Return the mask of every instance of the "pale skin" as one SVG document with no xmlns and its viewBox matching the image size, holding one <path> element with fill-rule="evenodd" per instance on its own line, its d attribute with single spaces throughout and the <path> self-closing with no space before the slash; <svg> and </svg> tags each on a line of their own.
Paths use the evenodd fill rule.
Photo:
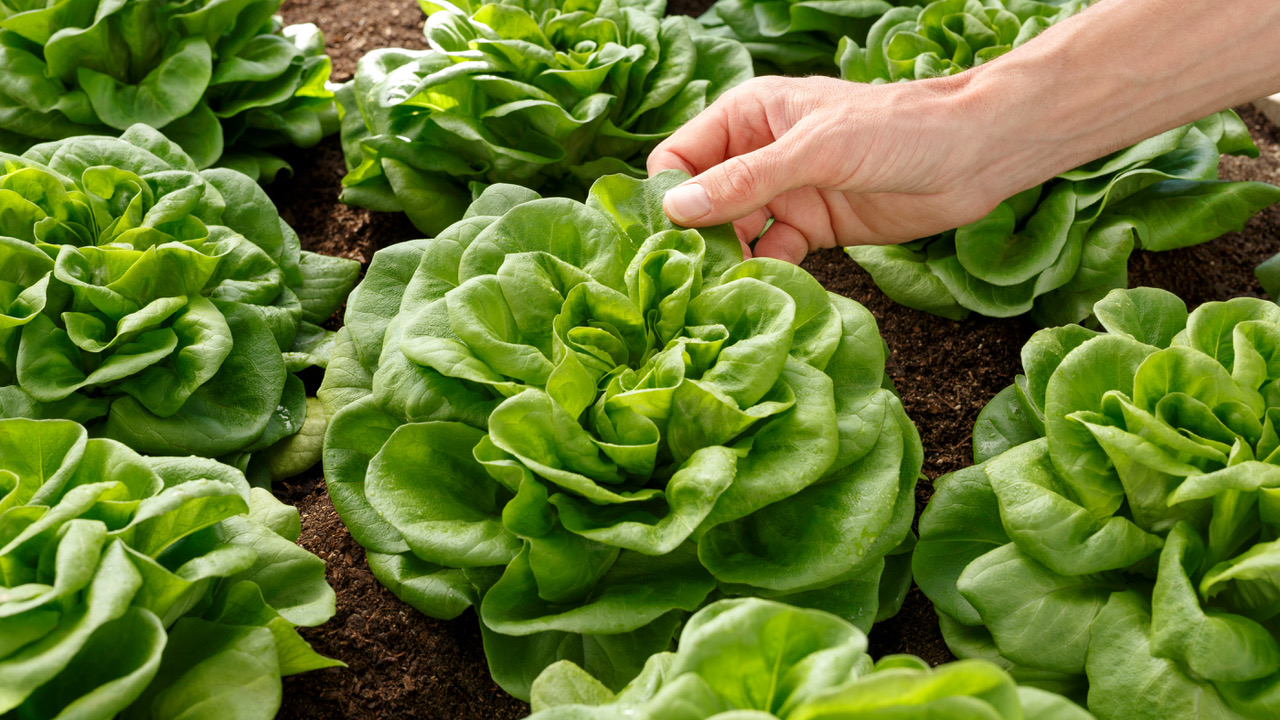
<svg viewBox="0 0 1280 720">
<path fill-rule="evenodd" d="M 1069 169 L 1159 133 L 1232 106 L 1280 91 L 1280 2 L 1273 0 L 1190 2 L 1186 0 L 1104 0 L 1004 56 L 953 77 L 874 86 L 827 78 L 758 78 L 733 89 L 657 147 L 648 160 L 649 172 L 679 168 L 695 177 L 667 193 L 663 206 L 671 220 L 690 228 L 733 222 L 747 253 L 799 263 L 811 249 L 859 244 L 894 244 L 924 237 L 979 219 L 1006 198 Z M 750 246 L 771 216 L 775 220 L 763 237 Z"/>
</svg>

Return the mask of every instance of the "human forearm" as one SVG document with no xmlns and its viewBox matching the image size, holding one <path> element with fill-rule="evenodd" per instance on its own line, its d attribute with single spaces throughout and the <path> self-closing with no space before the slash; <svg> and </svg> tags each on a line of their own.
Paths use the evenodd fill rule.
<svg viewBox="0 0 1280 720">
<path fill-rule="evenodd" d="M 1182 0 L 1107 0 L 1053 27 L 1030 42 L 1000 58 L 957 77 L 957 98 L 985 127 L 983 141 L 991 146 L 982 156 L 989 160 L 980 175 L 985 183 L 1006 196 L 1037 184 L 1053 175 L 1143 139 L 1229 107 L 1280 90 L 1280 4 L 1272 0 L 1234 0 L 1222 3 L 1186 2 Z"/>
</svg>

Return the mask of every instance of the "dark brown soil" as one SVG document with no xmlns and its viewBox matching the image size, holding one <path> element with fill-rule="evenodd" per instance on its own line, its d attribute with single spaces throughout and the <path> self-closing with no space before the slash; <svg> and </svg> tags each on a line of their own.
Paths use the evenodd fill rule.
<svg viewBox="0 0 1280 720">
<path fill-rule="evenodd" d="M 1131 285 L 1144 285 L 1163 288 L 1177 294 L 1191 307 L 1210 301 L 1245 295 L 1261 297 L 1265 296 L 1253 273 L 1257 265 L 1280 251 L 1280 204 L 1266 209 L 1253 218 L 1242 233 L 1232 233 L 1212 242 L 1190 248 L 1159 253 L 1143 252 L 1134 254 L 1129 263 Z M 1222 159 L 1220 174 L 1224 179 L 1258 181 L 1280 184 L 1280 130 L 1250 105 L 1236 108 L 1237 113 L 1245 120 L 1260 151 L 1258 159 L 1227 156 Z"/>
<path fill-rule="evenodd" d="M 286 0 L 282 9 L 282 15 L 287 23 L 315 23 L 325 36 L 328 53 L 333 62 L 332 77 L 333 82 L 345 82 L 353 77 L 358 60 L 372 50 L 389 47 L 417 50 L 428 48 L 423 32 L 424 16 L 417 3 L 409 0 Z"/>
<path fill-rule="evenodd" d="M 840 250 L 830 250 L 812 254 L 802 265 L 829 290 L 857 300 L 872 312 L 891 351 L 886 370 L 896 384 L 907 412 L 918 427 L 925 453 L 923 472 L 931 479 L 972 464 L 971 430 L 978 412 L 994 394 L 1012 382 L 1020 367 L 1019 354 L 1023 343 L 1038 328 L 1027 320 L 998 320 L 976 316 L 960 323 L 896 305 L 877 288 L 869 275 Z M 936 665 L 953 658 L 943 642 L 931 604 L 914 585 L 899 615 L 874 627 L 870 635 L 873 656 L 901 653 L 915 654 Z M 933 492 L 928 481 L 919 482 L 916 493 L 917 517 Z"/>
<path fill-rule="evenodd" d="M 276 494 L 299 508 L 303 526 L 302 544 L 327 562 L 327 579 L 338 594 L 338 612 L 327 625 L 302 631 L 318 652 L 343 660 L 350 667 L 325 669 L 285 680 L 283 709 L 277 717 L 312 720 L 322 718 L 418 718 L 430 720 L 515 720 L 528 714 L 527 706 L 502 692 L 489 678 L 476 619 L 470 611 L 452 622 L 430 619 L 402 602 L 376 581 L 366 565 L 363 550 L 350 536 L 331 504 L 319 476 L 296 484 L 286 483 Z"/>
<path fill-rule="evenodd" d="M 353 540 L 333 509 L 318 471 L 312 476 L 276 488 L 281 499 L 299 507 L 304 530 L 299 542 L 327 562 L 327 578 L 339 597 L 336 615 L 325 626 L 301 631 L 317 651 L 345 662 L 348 668 L 332 668 L 285 679 L 281 719 L 322 720 L 342 718 L 448 720 L 512 720 L 528 715 L 528 707 L 500 690 L 489 677 L 475 617 L 469 612 L 449 623 L 426 617 L 398 599 L 375 580 L 367 566 L 362 549 Z M 367 265 L 375 251 L 390 244 L 422 236 L 403 215 L 376 213 L 338 203 L 344 166 L 338 137 L 331 137 L 316 148 L 288 154 L 295 176 L 269 189 L 283 217 L 297 231 L 306 249 L 355 259 Z M 288 0 L 281 10 L 287 23 L 314 22 L 324 32 L 334 69 L 333 81 L 350 80 L 360 57 L 378 47 L 426 48 L 422 27 L 423 15 L 414 2 L 393 0 Z"/>
<path fill-rule="evenodd" d="M 682 14 L 696 17 L 702 14 L 713 4 L 713 0 L 668 0 L 667 5 L 667 14 L 674 15 Z"/>
<path fill-rule="evenodd" d="M 318 473 L 278 488 L 278 495 L 299 508 L 303 522 L 302 544 L 328 562 L 328 578 L 338 594 L 338 612 L 329 624 L 302 632 L 320 652 L 345 661 L 349 668 L 324 670 L 286 679 L 281 718 L 421 718 L 427 720 L 502 720 L 523 717 L 528 707 L 506 695 L 489 680 L 473 613 L 447 623 L 427 618 L 394 597 L 374 580 L 358 547 L 335 514 Z M 925 450 L 924 473 L 932 479 L 970 464 L 971 429 L 981 407 L 1019 372 L 1019 349 L 1036 328 L 1028 321 L 975 318 L 957 323 L 894 305 L 875 287 L 869 276 L 838 250 L 813 254 L 803 265 L 829 289 L 862 302 L 875 315 L 892 353 L 887 368 L 920 432 Z M 373 213 L 336 202 L 344 167 L 336 137 L 315 149 L 292 154 L 295 176 L 271 189 L 284 217 L 298 232 L 306 249 L 368 261 L 377 249 L 420 235 L 402 216 Z M 1261 213 L 1243 231 L 1194 248 L 1163 253 L 1136 253 L 1130 261 L 1131 284 L 1162 287 L 1177 293 L 1191 305 L 1242 295 L 1262 295 L 1252 268 L 1280 250 L 1280 209 L 1279 205 Z M 388 0 L 288 0 L 282 11 L 289 22 L 316 22 L 326 34 L 337 80 L 349 79 L 361 54 L 380 46 L 423 47 L 421 14 L 413 2 Z M 914 587 L 900 615 L 872 629 L 872 655 L 909 652 L 936 664 L 951 659 L 927 599 Z M 1280 182 L 1280 131 L 1250 108 L 1240 109 L 1263 153 L 1259 160 L 1224 158 L 1223 177 Z M 670 11 L 697 15 L 709 4 L 706 0 L 673 0 Z M 933 489 L 929 481 L 919 483 L 916 509 L 922 509 Z"/>
</svg>

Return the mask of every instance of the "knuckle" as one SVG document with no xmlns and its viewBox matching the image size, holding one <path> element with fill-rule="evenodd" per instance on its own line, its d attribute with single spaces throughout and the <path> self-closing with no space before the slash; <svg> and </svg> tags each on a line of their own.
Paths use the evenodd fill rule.
<svg viewBox="0 0 1280 720">
<path fill-rule="evenodd" d="M 762 99 L 766 100 L 775 98 L 782 94 L 787 80 L 783 78 L 771 76 L 763 76 L 750 79 L 730 89 L 720 96 L 720 100 L 734 103 L 747 102 L 758 102 Z"/>
<path fill-rule="evenodd" d="M 804 85 L 791 78 L 770 77 L 759 87 L 757 95 L 766 107 L 775 108 L 782 108 L 793 102 L 796 97 L 802 95 L 801 91 Z"/>
<path fill-rule="evenodd" d="M 740 157 L 729 158 L 722 166 L 720 186 L 724 195 L 733 198 L 741 198 L 753 196 L 758 184 L 758 171 Z"/>
<path fill-rule="evenodd" d="M 777 92 L 781 86 L 786 83 L 784 79 L 776 76 L 764 76 L 755 78 L 751 81 L 757 91 L 770 93 Z"/>
<path fill-rule="evenodd" d="M 753 78 L 733 87 L 723 92 L 715 102 L 719 104 L 729 104 L 738 102 L 751 95 L 756 91 L 757 87 L 756 82 L 759 78 Z"/>
</svg>

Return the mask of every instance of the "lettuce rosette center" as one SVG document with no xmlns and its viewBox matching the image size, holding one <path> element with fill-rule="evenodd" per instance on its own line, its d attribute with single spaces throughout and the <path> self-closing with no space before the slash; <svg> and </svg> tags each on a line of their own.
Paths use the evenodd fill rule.
<svg viewBox="0 0 1280 720">
<path fill-rule="evenodd" d="M 382 581 L 423 611 L 447 618 L 478 604 L 494 677 L 514 694 L 525 695 L 536 671 L 560 658 L 585 662 L 617 686 L 635 676 L 645 656 L 668 645 L 681 618 L 717 594 L 766 595 L 831 609 L 864 626 L 901 603 L 914 483 L 920 466 L 919 439 L 892 392 L 884 388 L 884 349 L 869 313 L 855 303 L 828 293 L 806 272 L 784 263 L 760 259 L 743 262 L 731 229 L 682 230 L 668 224 L 660 209 L 662 191 L 680 179 L 672 173 L 646 182 L 613 175 L 596 183 L 586 204 L 499 185 L 486 191 L 463 220 L 434 239 L 383 251 L 355 296 L 321 395 L 334 413 L 326 444 L 326 476 L 336 505 Z"/>
<path fill-rule="evenodd" d="M 325 362 L 332 335 L 319 327 L 335 310 L 356 278 L 357 263 L 300 252 L 296 235 L 279 219 L 268 197 L 248 177 L 230 170 L 198 171 L 190 159 L 156 131 L 139 126 L 117 139 L 92 137 L 39 145 L 23 156 L 0 155 L 0 416 L 64 417 L 87 423 L 136 449 L 152 452 L 246 457 L 300 431 L 306 416 L 305 390 L 293 372 Z"/>
<path fill-rule="evenodd" d="M 1280 307 L 1251 297 L 1204 305 L 1189 314 L 1177 297 L 1159 290 L 1113 291 L 1093 308 L 1105 332 L 1070 326 L 1041 331 L 1023 348 L 1024 377 L 993 400 L 974 427 L 977 466 L 939 481 L 937 495 L 922 519 L 915 571 L 922 588 L 937 604 L 946 636 L 957 654 L 996 656 L 1030 678 L 1088 696 L 1091 710 L 1101 718 L 1169 715 L 1193 699 L 1229 718 L 1266 717 L 1280 711 L 1280 634 L 1276 629 L 1280 592 L 1272 567 L 1280 556 L 1280 410 Z M 1141 690 L 1155 685 L 1165 688 L 1152 710 Z"/>
</svg>

